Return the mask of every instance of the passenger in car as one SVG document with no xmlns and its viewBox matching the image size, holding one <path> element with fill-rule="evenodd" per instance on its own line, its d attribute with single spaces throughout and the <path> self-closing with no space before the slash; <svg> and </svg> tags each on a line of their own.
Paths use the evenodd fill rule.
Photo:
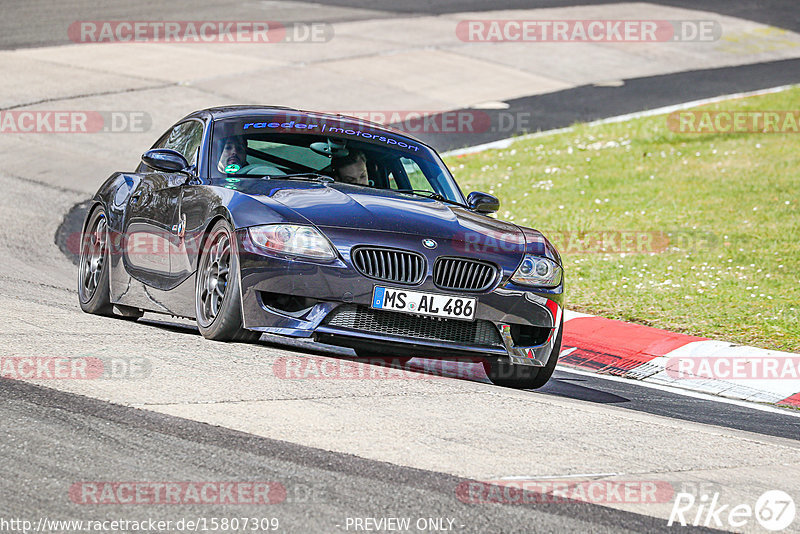
<svg viewBox="0 0 800 534">
<path fill-rule="evenodd" d="M 349 155 L 332 159 L 331 169 L 334 177 L 337 181 L 357 185 L 369 185 L 369 179 L 366 156 L 362 151 L 350 149 Z"/>
</svg>

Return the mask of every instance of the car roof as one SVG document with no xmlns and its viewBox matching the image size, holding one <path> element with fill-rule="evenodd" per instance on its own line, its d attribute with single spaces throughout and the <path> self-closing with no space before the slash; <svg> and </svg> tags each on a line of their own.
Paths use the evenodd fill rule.
<svg viewBox="0 0 800 534">
<path fill-rule="evenodd" d="M 281 106 L 230 105 L 199 110 L 190 114 L 186 118 L 196 117 L 209 114 L 212 120 L 224 119 L 257 115 L 267 117 L 276 117 L 288 114 L 296 115 L 300 118 L 307 118 L 319 120 L 334 120 L 344 125 L 361 126 L 366 125 L 375 130 L 403 137 L 424 145 L 433 150 L 429 145 L 401 130 L 356 117 L 338 114 L 311 111 Z"/>
</svg>

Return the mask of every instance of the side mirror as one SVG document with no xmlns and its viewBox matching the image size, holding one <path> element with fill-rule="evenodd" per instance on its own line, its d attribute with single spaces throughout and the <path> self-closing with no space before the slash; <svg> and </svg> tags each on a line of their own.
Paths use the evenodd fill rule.
<svg viewBox="0 0 800 534">
<path fill-rule="evenodd" d="M 187 161 L 183 155 L 176 151 L 171 149 L 150 149 L 142 155 L 142 160 L 147 166 L 159 171 L 168 172 L 177 172 L 184 171 L 189 165 Z"/>
<path fill-rule="evenodd" d="M 500 201 L 495 196 L 485 193 L 476 191 L 469 194 L 467 198 L 467 203 L 470 209 L 479 213 L 488 214 L 498 212 L 500 205 Z"/>
</svg>

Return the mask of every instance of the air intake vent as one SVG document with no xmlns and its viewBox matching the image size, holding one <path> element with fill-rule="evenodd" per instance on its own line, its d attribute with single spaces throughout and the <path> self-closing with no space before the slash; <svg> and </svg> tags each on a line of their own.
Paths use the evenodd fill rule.
<svg viewBox="0 0 800 534">
<path fill-rule="evenodd" d="M 449 290 L 474 291 L 485 291 L 495 283 L 498 271 L 495 265 L 483 261 L 464 258 L 440 257 L 434 265 L 434 282 L 437 287 Z"/>
<path fill-rule="evenodd" d="M 323 324 L 379 334 L 391 335 L 409 338 L 451 342 L 462 344 L 486 346 L 502 345 L 502 341 L 496 327 L 489 321 L 483 320 L 469 321 L 419 316 L 384 310 L 377 310 L 353 304 L 342 304 L 336 308 L 324 319 Z"/>
<path fill-rule="evenodd" d="M 360 247 L 353 250 L 351 258 L 355 267 L 361 274 L 374 279 L 396 283 L 413 285 L 421 282 L 425 274 L 425 258 L 418 254 L 406 251 L 385 248 L 371 247 Z"/>
</svg>

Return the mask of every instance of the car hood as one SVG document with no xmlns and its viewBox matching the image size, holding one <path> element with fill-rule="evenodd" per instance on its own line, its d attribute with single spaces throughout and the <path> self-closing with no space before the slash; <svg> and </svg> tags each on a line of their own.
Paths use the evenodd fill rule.
<svg viewBox="0 0 800 534">
<path fill-rule="evenodd" d="M 291 209 L 316 226 L 323 228 L 341 228 L 409 234 L 425 237 L 471 241 L 491 239 L 509 241 L 524 246 L 524 235 L 517 225 L 487 217 L 457 206 L 422 197 L 400 194 L 388 191 L 341 184 L 293 183 L 282 186 L 275 179 L 265 196 Z"/>
</svg>

